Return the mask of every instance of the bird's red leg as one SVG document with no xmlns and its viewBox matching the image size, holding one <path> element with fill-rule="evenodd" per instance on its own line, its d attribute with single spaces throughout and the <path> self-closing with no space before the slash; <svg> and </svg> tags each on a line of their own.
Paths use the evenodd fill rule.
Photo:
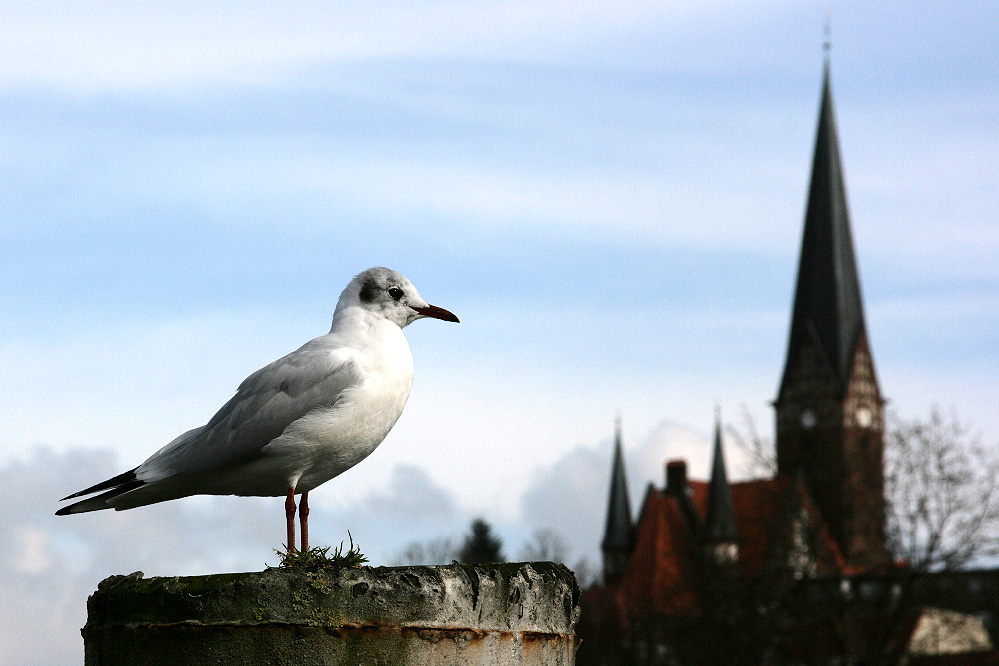
<svg viewBox="0 0 999 666">
<path fill-rule="evenodd" d="M 301 550 L 303 553 L 309 550 L 309 543 L 308 520 L 309 511 L 308 500 L 308 491 L 302 493 L 299 508 L 299 514 L 301 529 Z"/>
<path fill-rule="evenodd" d="M 286 498 L 285 507 L 287 522 L 287 552 L 291 553 L 295 551 L 295 517 L 296 507 L 294 497 L 294 488 L 289 488 Z"/>
</svg>

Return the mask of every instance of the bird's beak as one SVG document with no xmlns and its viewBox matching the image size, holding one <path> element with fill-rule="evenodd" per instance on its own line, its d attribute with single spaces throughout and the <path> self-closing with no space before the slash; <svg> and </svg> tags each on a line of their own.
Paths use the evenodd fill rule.
<svg viewBox="0 0 999 666">
<path fill-rule="evenodd" d="M 433 305 L 428 305 L 425 307 L 419 307 L 411 306 L 416 312 L 422 316 L 436 318 L 441 320 L 459 323 L 459 319 L 454 314 L 447 310 Z"/>
</svg>

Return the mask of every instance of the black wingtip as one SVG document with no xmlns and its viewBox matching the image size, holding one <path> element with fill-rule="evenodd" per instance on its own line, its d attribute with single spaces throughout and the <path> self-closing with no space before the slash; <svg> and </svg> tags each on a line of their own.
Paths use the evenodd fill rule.
<svg viewBox="0 0 999 666">
<path fill-rule="evenodd" d="M 133 469 L 118 475 L 107 480 L 80 491 L 67 496 L 58 501 L 63 501 L 105 490 L 128 484 L 137 480 L 135 472 L 137 468 Z M 57 515 L 66 515 L 61 513 L 57 513 Z M 65 509 L 59 510 L 64 511 Z"/>
</svg>

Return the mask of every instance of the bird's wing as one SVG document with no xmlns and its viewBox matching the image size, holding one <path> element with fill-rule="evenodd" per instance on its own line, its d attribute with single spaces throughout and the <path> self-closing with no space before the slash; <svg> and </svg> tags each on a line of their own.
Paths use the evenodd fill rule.
<svg viewBox="0 0 999 666">
<path fill-rule="evenodd" d="M 343 396 L 345 391 L 363 380 L 365 373 L 358 365 L 350 350 L 333 349 L 320 338 L 257 371 L 242 382 L 236 393 L 203 428 L 187 432 L 154 454 L 135 470 L 138 479 L 150 482 L 178 474 L 190 474 L 221 469 L 254 459 L 266 444 L 283 433 L 286 427 L 315 408 L 335 405 Z"/>
</svg>

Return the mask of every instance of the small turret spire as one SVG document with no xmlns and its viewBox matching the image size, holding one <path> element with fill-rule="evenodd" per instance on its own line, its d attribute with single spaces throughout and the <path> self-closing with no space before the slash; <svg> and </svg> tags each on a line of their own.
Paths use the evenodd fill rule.
<svg viewBox="0 0 999 666">
<path fill-rule="evenodd" d="M 605 534 L 601 545 L 604 556 L 605 583 L 612 583 L 619 579 L 626 566 L 634 544 L 635 530 L 631 517 L 622 446 L 621 420 L 619 415 L 615 421 L 615 432 L 614 453 Z"/>
<path fill-rule="evenodd" d="M 731 490 L 727 477 L 722 446 L 720 407 L 716 407 L 716 415 L 712 471 L 709 486 L 708 505 L 703 534 L 704 539 L 708 544 L 725 543 L 738 543 L 739 536 L 735 521 L 734 508 Z"/>
</svg>

